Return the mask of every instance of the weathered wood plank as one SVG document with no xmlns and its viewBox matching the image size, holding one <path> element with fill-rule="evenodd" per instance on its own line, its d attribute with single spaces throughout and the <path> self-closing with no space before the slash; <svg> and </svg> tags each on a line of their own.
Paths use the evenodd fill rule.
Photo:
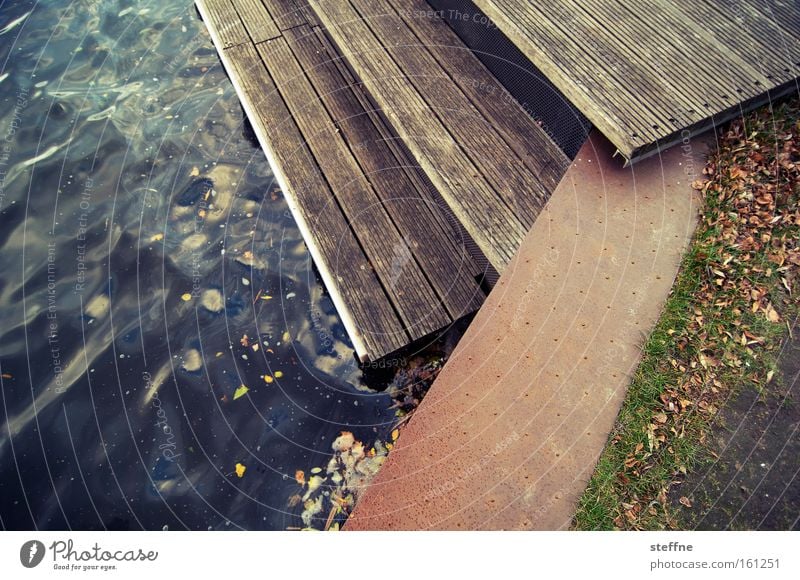
<svg viewBox="0 0 800 580">
<path fill-rule="evenodd" d="M 244 25 L 249 35 L 252 42 L 256 43 L 271 39 L 280 35 L 280 31 L 260 0 L 230 0 Z"/>
<path fill-rule="evenodd" d="M 404 71 L 397 65 L 378 39 L 349 3 L 326 1 L 313 1 L 312 5 L 321 21 L 336 42 L 339 50 L 346 58 L 392 124 L 393 128 L 405 142 L 458 218 L 496 269 L 502 270 L 513 255 L 527 229 L 518 215 L 503 203 L 499 203 L 493 186 L 482 174 L 468 153 L 487 152 L 486 144 L 497 141 L 482 141 L 482 135 L 470 135 L 473 142 L 466 149 L 458 142 L 437 113 L 419 93 Z"/>
<path fill-rule="evenodd" d="M 332 202 L 333 196 L 291 115 L 254 47 L 249 43 L 224 50 L 223 61 L 241 97 L 255 131 L 270 160 L 315 262 L 359 354 L 373 357 L 393 351 L 407 344 L 410 338 L 391 307 L 391 303 L 340 209 Z"/>
<path fill-rule="evenodd" d="M 745 0 L 735 3 L 722 0 L 556 0 L 545 4 L 523 0 L 473 0 L 477 7 L 491 18 L 521 50 L 629 159 L 657 147 L 657 143 L 673 143 L 682 130 L 709 124 L 712 118 L 719 120 L 743 104 L 752 107 L 766 99 L 767 91 L 784 89 L 800 74 L 800 3 L 790 0 Z"/>
<path fill-rule="evenodd" d="M 409 178 L 406 170 L 374 123 L 374 112 L 368 112 L 334 62 L 336 55 L 331 55 L 321 39 L 302 26 L 286 33 L 290 47 L 348 144 L 356 159 L 380 200 L 406 240 L 411 255 L 396 254 L 393 265 L 401 269 L 405 268 L 404 262 L 413 256 L 436 291 L 442 303 L 454 320 L 478 308 L 483 300 L 483 293 L 475 280 L 478 269 L 463 247 L 448 235 L 437 216 L 441 211 L 424 191 L 419 190 Z"/>
<path fill-rule="evenodd" d="M 294 118 L 328 183 L 335 199 L 341 207 L 366 254 L 370 257 L 373 267 L 385 290 L 407 329 L 420 337 L 444 327 L 451 321 L 440 308 L 430 308 L 440 302 L 419 266 L 401 233 L 393 222 L 364 174 L 339 128 L 320 101 L 318 96 L 292 52 L 285 38 L 281 38 L 255 46 L 270 71 L 290 113 Z"/>
<path fill-rule="evenodd" d="M 410 0 L 400 5 L 387 2 L 387 6 L 395 5 L 395 11 L 416 36 L 420 44 L 426 47 L 439 65 L 475 106 L 492 124 L 506 142 L 531 170 L 539 177 L 542 184 L 548 192 L 554 190 L 569 165 L 570 161 L 549 136 L 528 114 L 520 114 L 520 108 L 516 101 L 464 44 L 446 23 L 438 18 L 419 17 L 431 7 L 423 0 Z"/>
<path fill-rule="evenodd" d="M 203 18 L 208 24 L 209 28 L 214 30 L 221 43 L 221 48 L 226 48 L 238 45 L 243 43 L 250 42 L 250 39 L 245 28 L 237 14 L 230 0 L 198 0 L 197 5 Z"/>
<path fill-rule="evenodd" d="M 301 0 L 259 0 L 263 3 L 281 31 L 304 25 L 316 25 L 316 19 L 307 4 Z"/>
</svg>

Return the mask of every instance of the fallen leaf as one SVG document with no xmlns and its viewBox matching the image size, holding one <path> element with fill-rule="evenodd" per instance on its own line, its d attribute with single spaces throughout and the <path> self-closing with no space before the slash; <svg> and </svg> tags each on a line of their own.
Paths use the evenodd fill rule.
<svg viewBox="0 0 800 580">
<path fill-rule="evenodd" d="M 150 242 L 154 242 L 162 240 L 164 237 L 165 236 L 161 233 L 159 233 L 154 235 L 150 238 Z"/>
<path fill-rule="evenodd" d="M 270 382 L 271 384 L 274 380 L 272 376 L 268 375 L 264 375 L 264 381 L 269 384 Z"/>
<path fill-rule="evenodd" d="M 775 323 L 780 321 L 780 317 L 771 304 L 768 304 L 766 310 L 766 316 L 769 321 Z"/>
<path fill-rule="evenodd" d="M 682 496 L 679 500 L 679 503 L 683 505 L 688 508 L 692 508 L 692 503 L 686 496 Z"/>
<path fill-rule="evenodd" d="M 192 299 L 192 295 L 189 293 L 185 293 L 181 296 L 181 300 L 185 302 L 189 301 Z"/>
<path fill-rule="evenodd" d="M 246 470 L 246 466 L 240 463 L 237 463 L 235 467 L 235 471 L 237 476 L 241 479 L 243 477 Z"/>
<path fill-rule="evenodd" d="M 199 168 L 195 166 L 191 169 L 190 174 L 191 177 L 195 177 L 199 175 L 201 173 L 200 172 Z"/>
<path fill-rule="evenodd" d="M 283 372 L 281 371 L 277 371 L 274 373 L 274 377 L 277 379 L 279 379 L 283 377 Z"/>
<path fill-rule="evenodd" d="M 396 441 L 398 439 L 399 435 L 399 431 L 398 429 L 394 429 L 391 434 L 392 441 Z"/>
<path fill-rule="evenodd" d="M 295 474 L 295 479 L 298 484 L 298 485 L 303 486 L 305 485 L 305 474 L 303 470 L 297 470 Z"/>
<path fill-rule="evenodd" d="M 234 393 L 233 400 L 236 400 L 241 397 L 245 395 L 249 390 L 249 388 L 245 385 L 241 385 Z"/>
</svg>

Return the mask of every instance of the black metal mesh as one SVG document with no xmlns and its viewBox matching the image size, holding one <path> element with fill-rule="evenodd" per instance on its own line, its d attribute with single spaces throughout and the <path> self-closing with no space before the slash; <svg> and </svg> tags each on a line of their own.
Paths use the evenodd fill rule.
<svg viewBox="0 0 800 580">
<path fill-rule="evenodd" d="M 428 0 L 428 4 L 441 15 L 454 31 L 509 92 L 539 123 L 570 159 L 574 158 L 585 141 L 591 128 L 591 124 L 563 95 L 487 17 L 469 0 Z"/>
</svg>

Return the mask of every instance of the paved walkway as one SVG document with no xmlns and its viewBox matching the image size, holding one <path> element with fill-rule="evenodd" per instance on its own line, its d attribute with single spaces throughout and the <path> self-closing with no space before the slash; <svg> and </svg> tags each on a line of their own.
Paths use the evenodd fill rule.
<svg viewBox="0 0 800 580">
<path fill-rule="evenodd" d="M 689 185 L 704 165 L 705 145 L 696 141 L 623 170 L 621 160 L 612 158 L 613 146 L 595 132 L 574 162 L 412 420 L 407 424 L 382 470 L 361 499 L 346 529 L 562 529 L 569 526 L 578 500 L 607 439 L 640 356 L 640 347 L 657 319 L 695 225 L 699 202 Z"/>
</svg>

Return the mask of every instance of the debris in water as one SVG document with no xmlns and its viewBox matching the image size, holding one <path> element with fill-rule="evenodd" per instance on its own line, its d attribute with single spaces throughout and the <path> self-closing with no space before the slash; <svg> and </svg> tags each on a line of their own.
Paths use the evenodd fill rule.
<svg viewBox="0 0 800 580">
<path fill-rule="evenodd" d="M 200 301 L 202 306 L 211 312 L 218 313 L 222 311 L 224 307 L 223 298 L 221 292 L 217 289 L 208 289 L 202 293 Z"/>
<path fill-rule="evenodd" d="M 202 360 L 201 355 L 199 351 L 195 349 L 189 349 L 183 356 L 182 368 L 189 372 L 196 372 L 200 370 L 202 366 Z"/>
</svg>

